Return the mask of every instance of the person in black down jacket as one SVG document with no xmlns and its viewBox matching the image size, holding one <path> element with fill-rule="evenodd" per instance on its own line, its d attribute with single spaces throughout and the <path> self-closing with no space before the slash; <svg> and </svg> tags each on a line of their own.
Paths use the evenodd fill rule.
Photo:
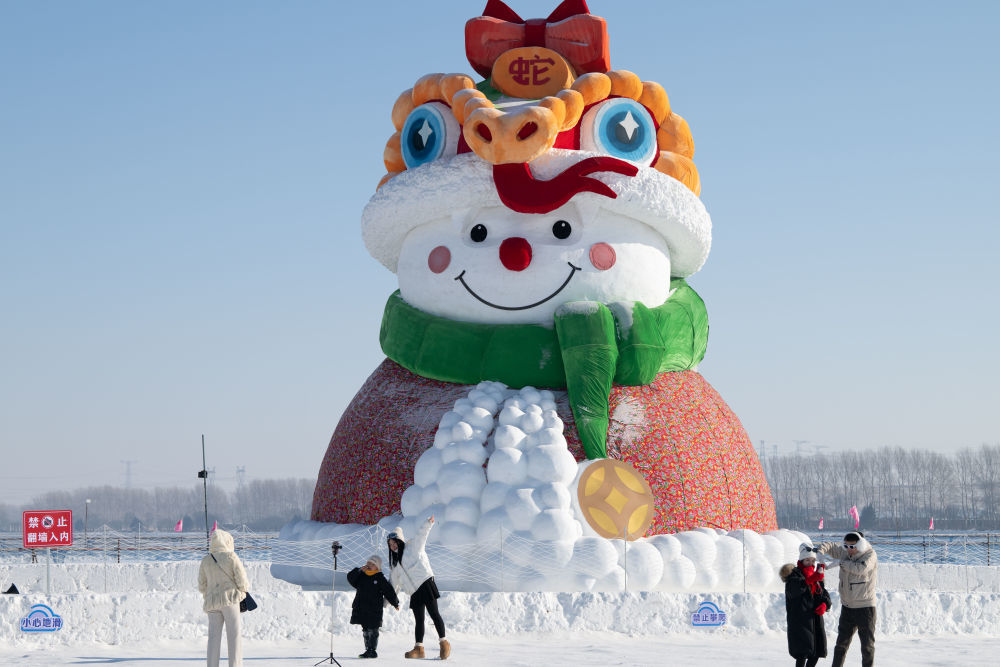
<svg viewBox="0 0 1000 667">
<path fill-rule="evenodd" d="M 780 575 L 785 584 L 788 647 L 790 655 L 796 660 L 796 667 L 814 667 L 820 658 L 827 657 L 827 644 L 823 616 L 832 603 L 823 581 L 824 577 L 822 564 L 817 570 L 815 549 L 807 544 L 801 544 L 798 561 L 795 565 L 788 563 L 781 568 Z"/>
<path fill-rule="evenodd" d="M 358 658 L 377 658 L 377 647 L 379 635 L 379 629 L 382 625 L 383 607 L 386 601 L 399 611 L 399 601 L 396 593 L 382 572 L 382 559 L 377 555 L 372 555 L 367 561 L 364 567 L 352 569 L 347 575 L 347 580 L 357 590 L 353 602 L 350 623 L 361 625 L 366 649 Z"/>
</svg>

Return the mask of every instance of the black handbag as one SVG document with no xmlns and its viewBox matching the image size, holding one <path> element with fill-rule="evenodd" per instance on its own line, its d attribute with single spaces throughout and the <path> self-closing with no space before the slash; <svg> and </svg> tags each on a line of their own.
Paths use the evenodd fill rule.
<svg viewBox="0 0 1000 667">
<path fill-rule="evenodd" d="M 256 610 L 258 606 L 256 602 L 248 591 L 246 591 L 244 597 L 240 602 L 239 606 L 239 610 L 241 613 Z M 236 583 L 232 576 L 222 568 L 213 554 L 209 554 L 218 567 L 232 580 L 235 586 Z"/>
<path fill-rule="evenodd" d="M 258 606 L 256 602 L 249 592 L 246 592 L 243 601 L 242 599 L 239 606 L 240 608 L 240 612 L 246 612 L 256 610 Z"/>
</svg>

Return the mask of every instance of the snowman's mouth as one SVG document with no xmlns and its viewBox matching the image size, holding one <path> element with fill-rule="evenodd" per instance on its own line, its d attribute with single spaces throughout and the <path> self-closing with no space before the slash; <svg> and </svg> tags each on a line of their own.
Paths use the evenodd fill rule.
<svg viewBox="0 0 1000 667">
<path fill-rule="evenodd" d="M 464 280 L 465 269 L 454 279 L 460 282 L 467 291 L 476 299 L 482 303 L 490 307 L 502 310 L 513 311 L 524 310 L 532 308 L 542 304 L 550 300 L 563 290 L 569 283 L 576 272 L 582 269 L 567 261 L 567 263 L 570 268 L 570 272 L 562 284 L 553 292 L 544 298 L 531 304 L 519 306 L 506 306 L 493 303 L 485 299 L 475 292 Z"/>
</svg>

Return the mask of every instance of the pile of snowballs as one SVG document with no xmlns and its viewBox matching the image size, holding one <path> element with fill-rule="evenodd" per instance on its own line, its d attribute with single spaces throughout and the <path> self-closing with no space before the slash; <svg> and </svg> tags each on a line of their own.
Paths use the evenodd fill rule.
<svg viewBox="0 0 1000 667">
<path fill-rule="evenodd" d="M 670 535 L 658 535 L 627 542 L 598 536 L 584 520 L 577 501 L 576 483 L 589 462 L 578 463 L 569 451 L 552 392 L 528 387 L 514 391 L 497 382 L 482 382 L 442 416 L 432 447 L 422 454 L 414 468 L 414 483 L 401 496 L 402 517 L 387 517 L 378 523 L 390 531 L 398 524 L 406 535 L 414 535 L 420 524 L 433 514 L 438 524 L 428 540 L 460 558 L 463 552 L 480 564 L 492 561 L 483 552 L 504 552 L 505 586 L 508 590 L 740 590 L 766 590 L 776 585 L 779 566 L 796 560 L 799 544 L 810 540 L 802 533 L 782 530 L 763 535 L 747 530 L 725 531 L 707 528 Z M 475 562 L 463 566 L 475 570 Z"/>
</svg>

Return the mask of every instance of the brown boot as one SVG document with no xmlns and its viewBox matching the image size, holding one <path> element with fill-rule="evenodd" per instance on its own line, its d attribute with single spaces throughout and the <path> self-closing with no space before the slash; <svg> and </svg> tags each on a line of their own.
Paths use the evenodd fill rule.
<svg viewBox="0 0 1000 667">
<path fill-rule="evenodd" d="M 418 658 L 420 659 L 425 658 L 425 653 L 424 648 L 422 644 L 416 644 L 412 650 L 406 652 L 404 655 L 405 658 Z"/>
<path fill-rule="evenodd" d="M 440 641 L 440 659 L 443 660 L 447 659 L 450 655 L 450 644 L 447 639 L 442 638 Z"/>
</svg>

